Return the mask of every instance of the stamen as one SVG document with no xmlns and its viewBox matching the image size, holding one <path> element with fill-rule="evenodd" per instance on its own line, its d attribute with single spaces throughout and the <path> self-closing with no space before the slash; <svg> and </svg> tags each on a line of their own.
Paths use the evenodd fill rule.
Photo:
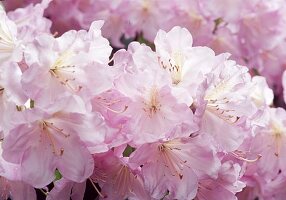
<svg viewBox="0 0 286 200">
<path fill-rule="evenodd" d="M 119 171 L 116 173 L 114 178 L 113 179 L 113 184 L 116 191 L 120 196 L 123 196 L 129 192 L 132 192 L 131 186 L 133 186 L 133 182 L 135 179 L 135 177 L 132 172 L 131 173 L 129 169 L 127 166 L 123 165 L 121 165 Z"/>
<path fill-rule="evenodd" d="M 117 103 L 121 102 L 121 100 L 113 100 L 108 102 L 106 98 L 98 97 L 97 96 L 98 101 L 96 102 L 106 109 L 114 113 L 119 114 L 120 114 L 126 111 L 128 107 L 126 104 L 122 110 L 118 110 L 118 111 L 111 108 L 109 107 Z"/>
<path fill-rule="evenodd" d="M 96 186 L 91 178 L 89 178 L 89 180 L 91 183 L 93 187 L 99 195 L 101 198 L 105 198 L 107 197 L 103 195 Z"/>
<path fill-rule="evenodd" d="M 54 137 L 52 136 L 52 132 L 49 130 L 52 130 L 56 132 L 58 134 L 65 137 L 66 138 L 70 136 L 69 134 L 65 134 L 63 131 L 63 129 L 60 129 L 54 126 L 53 123 L 47 122 L 48 121 L 43 121 L 41 124 L 43 132 L 48 137 L 50 144 L 50 145 L 52 148 L 53 155 L 54 154 L 58 156 L 62 156 L 64 152 L 64 148 L 60 148 L 59 151 L 57 151 L 56 144 Z"/>
<path fill-rule="evenodd" d="M 97 181 L 106 182 L 107 176 L 107 174 L 101 169 L 96 166 L 94 168 L 94 172 L 92 178 Z"/>
<path fill-rule="evenodd" d="M 227 100 L 229 99 L 225 97 L 222 99 L 205 99 L 208 101 L 207 106 L 207 110 L 214 114 L 225 121 L 231 124 L 233 124 L 237 122 L 240 118 L 240 117 L 230 114 L 229 113 L 236 111 L 232 109 L 228 109 L 222 108 L 220 107 L 222 106 L 229 103 L 231 101 Z"/>
<path fill-rule="evenodd" d="M 245 158 L 245 154 L 247 154 L 241 151 L 236 151 L 234 152 L 230 152 L 232 156 L 233 156 L 238 159 L 246 162 L 251 163 L 258 161 L 262 156 L 263 155 L 257 154 L 257 157 L 254 159 L 249 159 Z"/>
<path fill-rule="evenodd" d="M 186 167 L 190 168 L 191 167 L 187 165 L 187 160 L 182 159 L 179 155 L 179 152 L 175 152 L 177 151 L 181 151 L 181 149 L 177 147 L 173 147 L 168 145 L 170 144 L 166 143 L 158 146 L 158 149 L 163 159 L 164 166 L 168 168 L 170 171 L 172 176 L 176 176 L 176 175 L 181 179 L 183 178 L 183 174 L 182 172 L 184 167 Z"/>
<path fill-rule="evenodd" d="M 126 111 L 128 107 L 126 104 L 123 109 L 124 110 L 121 110 L 117 111 L 111 108 L 106 106 L 107 107 L 103 106 L 103 107 L 112 112 L 117 113 L 115 114 L 120 114 Z"/>
<path fill-rule="evenodd" d="M 80 85 L 75 87 L 70 83 L 76 81 L 76 78 L 75 77 L 71 78 L 65 78 L 64 75 L 60 75 L 60 73 L 69 73 L 73 74 L 77 71 L 73 70 L 69 70 L 75 68 L 75 66 L 65 65 L 67 66 L 61 66 L 55 65 L 54 67 L 49 70 L 52 76 L 59 80 L 59 82 L 63 85 L 67 87 L 72 91 L 76 93 L 77 92 L 78 92 L 83 88 Z M 58 62 L 60 62 L 59 60 Z"/>
<path fill-rule="evenodd" d="M 47 122 L 46 120 L 45 124 L 46 126 L 56 131 L 56 133 L 63 135 L 65 137 L 69 137 L 70 135 L 71 134 L 67 134 L 63 132 L 63 129 L 60 129 L 55 126 L 54 125 L 52 122 Z"/>
<path fill-rule="evenodd" d="M 176 52 L 172 55 L 172 59 L 170 58 L 166 64 L 162 61 L 160 57 L 158 57 L 158 61 L 162 68 L 167 70 L 170 74 L 172 79 L 172 83 L 175 85 L 176 85 L 181 82 L 182 76 L 182 69 L 183 57 L 181 53 Z"/>
<path fill-rule="evenodd" d="M 47 191 L 46 193 L 42 188 L 38 189 L 46 196 L 48 196 L 49 192 Z"/>
</svg>

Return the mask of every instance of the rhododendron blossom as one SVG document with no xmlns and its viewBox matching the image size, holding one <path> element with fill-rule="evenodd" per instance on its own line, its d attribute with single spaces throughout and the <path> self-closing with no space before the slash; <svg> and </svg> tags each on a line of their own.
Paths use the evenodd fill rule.
<svg viewBox="0 0 286 200">
<path fill-rule="evenodd" d="M 125 0 L 119 1 L 87 0 L 25 0 L 19 1 L 7 0 L 0 3 L 0 200 L 38 199 L 57 200 L 105 199 L 116 200 L 267 200 L 284 200 L 286 183 L 286 134 L 286 93 L 282 93 L 286 86 L 285 57 L 286 25 L 285 4 L 283 0 L 258 0 L 252 1 L 226 0 L 208 1 L 202 0 L 186 1 Z"/>
</svg>

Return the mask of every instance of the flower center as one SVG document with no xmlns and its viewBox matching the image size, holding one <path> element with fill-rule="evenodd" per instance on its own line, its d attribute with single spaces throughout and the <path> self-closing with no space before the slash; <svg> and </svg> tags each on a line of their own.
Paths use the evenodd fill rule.
<svg viewBox="0 0 286 200">
<path fill-rule="evenodd" d="M 159 110 L 160 112 L 161 106 L 161 105 L 158 99 L 158 92 L 156 88 L 154 87 L 153 87 L 150 92 L 148 100 L 143 102 L 144 104 L 144 109 L 143 107 L 144 112 L 146 112 L 149 117 L 152 118 Z"/>
<path fill-rule="evenodd" d="M 171 54 L 171 58 L 166 63 L 162 61 L 160 61 L 161 66 L 165 69 L 170 73 L 172 79 L 172 83 L 175 85 L 179 84 L 182 80 L 182 75 L 183 77 L 182 71 L 184 60 L 185 60 L 183 54 L 179 51 L 175 51 L 175 52 Z"/>
<path fill-rule="evenodd" d="M 76 75 L 77 70 L 76 66 L 72 65 L 70 61 L 73 56 L 73 53 L 69 51 L 66 51 L 58 57 L 58 58 L 49 70 L 52 76 L 56 78 L 60 83 L 68 88 L 72 91 L 74 92 L 78 92 L 83 87 L 79 85 L 76 83 L 75 73 Z"/>
<path fill-rule="evenodd" d="M 61 148 L 57 149 L 57 148 L 55 137 L 57 136 L 53 134 L 56 134 L 65 138 L 69 137 L 70 135 L 63 132 L 63 129 L 57 128 L 59 127 L 54 126 L 54 123 L 45 121 L 42 121 L 40 124 L 42 132 L 41 131 L 41 139 L 42 137 L 42 133 L 48 138 L 50 145 L 52 149 L 52 153 L 55 155 L 60 156 L 62 156 L 64 152 L 64 148 Z"/>
<path fill-rule="evenodd" d="M 232 124 L 238 121 L 240 117 L 235 114 L 235 110 L 231 109 L 227 109 L 226 106 L 230 101 L 226 97 L 222 99 L 216 99 L 212 100 L 211 98 L 210 100 L 204 99 L 208 101 L 206 110 L 207 109 L 210 112 L 216 115 L 216 116 L 229 123 Z"/>
</svg>

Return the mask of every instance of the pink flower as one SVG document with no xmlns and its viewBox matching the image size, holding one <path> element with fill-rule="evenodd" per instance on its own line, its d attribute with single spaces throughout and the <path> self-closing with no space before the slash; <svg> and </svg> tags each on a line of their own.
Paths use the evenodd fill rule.
<svg viewBox="0 0 286 200">
<path fill-rule="evenodd" d="M 10 181 L 0 176 L 0 199 L 3 200 L 7 200 L 9 197 L 13 199 L 14 200 L 20 200 L 25 199 L 36 200 L 37 198 L 36 193 L 33 187 L 29 185 L 19 181 Z"/>
<path fill-rule="evenodd" d="M 264 185 L 263 190 L 264 188 L 263 194 L 263 198 L 267 200 L 282 200 L 284 199 L 286 194 L 285 189 L 286 182 L 285 177 L 284 175 L 280 174 L 278 176 L 274 178 L 266 184 Z"/>
<path fill-rule="evenodd" d="M 193 121 L 193 114 L 187 104 L 181 103 L 178 100 L 172 93 L 171 80 L 166 71 L 160 68 L 156 55 L 151 49 L 133 42 L 130 49 L 135 51 L 132 53 L 133 61 L 127 72 L 127 69 L 122 69 L 121 75 L 114 81 L 115 87 L 118 91 L 130 99 L 130 101 L 124 115 L 130 117 L 129 126 L 130 124 L 130 130 L 134 135 L 133 142 L 136 144 L 142 144 L 146 142 L 153 142 L 162 139 L 168 135 L 173 135 L 176 130 L 181 130 L 181 135 L 188 135 L 197 129 Z"/>
<path fill-rule="evenodd" d="M 162 68 L 166 70 L 169 74 L 172 80 L 173 86 L 173 93 L 181 100 L 189 105 L 192 104 L 196 89 L 199 84 L 203 79 L 203 76 L 211 71 L 213 67 L 215 67 L 217 63 L 223 60 L 228 56 L 227 54 L 216 57 L 213 51 L 206 47 L 192 47 L 193 41 L 192 35 L 187 29 L 176 26 L 166 33 L 165 31 L 159 30 L 156 37 L 154 42 L 159 59 L 160 64 Z"/>
<path fill-rule="evenodd" d="M 3 155 L 4 159 L 15 164 L 19 164 L 22 176 L 22 180 L 36 187 L 42 188 L 54 180 L 54 173 L 57 168 L 62 173 L 63 177 L 75 182 L 82 182 L 92 174 L 93 168 L 93 160 L 87 148 L 91 142 L 86 140 L 85 138 L 93 139 L 94 143 L 97 136 L 85 130 L 86 117 L 81 114 L 64 112 L 64 110 L 59 108 L 55 105 L 53 113 L 50 109 L 50 113 L 41 111 L 37 108 L 27 110 L 22 114 L 34 114 L 33 118 L 28 119 L 25 123 L 18 125 L 8 133 L 3 142 Z M 90 137 L 86 136 L 90 133 Z"/>
<path fill-rule="evenodd" d="M 83 30 L 79 31 L 70 31 L 58 38 L 54 38 L 49 35 L 39 35 L 32 44 L 26 48 L 25 57 L 26 61 L 30 67 L 24 73 L 22 79 L 23 88 L 32 99 L 44 98 L 40 100 L 44 102 L 46 98 L 53 102 L 58 97 L 73 94 L 79 95 L 83 98 L 87 98 L 87 101 L 93 95 L 98 94 L 110 88 L 111 84 L 110 75 L 108 74 L 106 66 L 109 60 L 111 49 L 107 40 L 101 36 L 100 26 L 101 28 L 103 22 L 94 22 L 91 26 L 89 32 Z M 102 79 L 94 79 L 94 75 L 98 75 Z"/>
<path fill-rule="evenodd" d="M 12 128 L 14 128 L 14 124 L 18 124 L 20 119 L 19 118 L 19 113 L 17 109 L 19 109 L 24 106 L 28 99 L 23 90 L 20 81 L 22 73 L 19 67 L 16 63 L 11 62 L 7 62 L 2 64 L 0 68 L 0 124 L 0 131 L 2 130 L 6 131 Z"/>
<path fill-rule="evenodd" d="M 204 82 L 198 90 L 198 94 L 195 106 L 197 107 L 196 114 L 200 119 L 199 123 L 201 124 L 201 131 L 211 135 L 217 143 L 217 147 L 222 151 L 232 151 L 237 149 L 247 135 L 247 130 L 243 130 L 243 125 L 244 121 L 256 113 L 256 108 L 248 98 L 250 91 L 250 76 L 246 67 L 236 65 L 234 61 L 227 60 L 217 67 L 210 73 L 207 76 Z"/>
<path fill-rule="evenodd" d="M 27 199 L 36 200 L 36 193 L 33 187 L 21 181 L 21 175 L 19 171 L 19 165 L 14 164 L 10 163 L 3 159 L 2 154 L 2 147 L 0 147 L 0 199 L 6 200 L 9 197 L 16 200 Z M 2 145 L 1 141 L 0 145 Z"/>
<path fill-rule="evenodd" d="M 258 172 L 266 177 L 273 176 L 277 175 L 280 169 L 282 174 L 286 173 L 285 165 L 286 167 L 285 161 L 286 161 L 283 155 L 286 150 L 284 143 L 286 142 L 286 138 L 284 133 L 285 128 L 285 124 L 286 114 L 284 109 L 280 108 L 269 108 L 268 111 L 270 115 L 270 118 L 268 122 L 266 127 L 257 129 L 255 133 L 255 137 L 252 141 L 251 147 L 251 151 L 255 153 L 261 154 L 262 158 L 257 161 Z"/>
<path fill-rule="evenodd" d="M 207 174 L 213 177 L 217 177 L 217 171 L 220 165 L 219 161 L 210 147 L 210 145 L 204 137 L 198 136 L 194 138 L 187 138 L 175 139 L 163 142 L 148 143 L 141 146 L 131 155 L 130 162 L 139 165 L 143 165 L 142 169 L 142 173 L 144 180 L 145 188 L 151 193 L 152 197 L 158 199 L 164 197 L 169 190 L 169 195 L 171 199 L 191 199 L 196 196 L 198 185 L 198 179 L 206 176 Z"/>
<path fill-rule="evenodd" d="M 9 18 L 10 19 L 16 24 L 18 32 L 18 38 L 24 41 L 25 44 L 32 41 L 37 35 L 45 33 L 50 33 L 51 21 L 43 16 L 44 15 L 44 11 L 48 6 L 51 1 L 52 0 L 44 0 L 40 3 L 35 5 L 30 4 L 30 5 L 24 8 L 19 8 L 13 11 L 11 11 L 7 14 Z"/>
<path fill-rule="evenodd" d="M 94 158 L 95 160 L 95 166 L 94 173 L 92 177 L 94 181 L 98 182 L 101 187 L 101 192 L 100 196 L 104 199 L 116 200 L 117 199 L 132 199 L 136 200 L 145 199 L 147 200 L 151 198 L 147 191 L 144 189 L 143 182 L 139 169 L 134 168 L 130 162 L 129 164 L 128 158 L 120 156 L 117 157 L 116 154 L 111 151 L 104 154 L 95 154 Z"/>
<path fill-rule="evenodd" d="M 244 182 L 239 181 L 241 168 L 239 164 L 231 162 L 232 161 L 226 161 L 228 162 L 224 162 L 220 169 L 218 178 L 216 179 L 206 179 L 200 180 L 199 185 L 198 193 L 195 199 L 198 200 L 203 200 L 207 199 L 210 200 L 223 199 L 230 200 L 234 200 L 236 199 L 235 195 L 236 193 L 241 191 L 245 186 Z"/>
</svg>

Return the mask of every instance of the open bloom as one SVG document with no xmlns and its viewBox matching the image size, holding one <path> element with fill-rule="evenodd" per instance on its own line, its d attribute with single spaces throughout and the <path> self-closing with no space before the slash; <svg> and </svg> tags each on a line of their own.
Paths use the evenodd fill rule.
<svg viewBox="0 0 286 200">
<path fill-rule="evenodd" d="M 286 114 L 284 109 L 280 108 L 269 108 L 268 111 L 270 115 L 270 119 L 269 119 L 266 127 L 262 127 L 256 130 L 256 134 L 254 139 L 252 141 L 251 147 L 251 151 L 256 153 L 260 153 L 262 157 L 257 163 L 258 169 L 259 172 L 267 177 L 271 176 L 272 177 L 276 175 L 281 171 L 282 174 L 286 174 L 286 166 L 285 161 L 286 163 L 285 157 L 283 156 L 286 150 L 285 141 L 286 143 L 286 131 L 285 126 Z"/>
<path fill-rule="evenodd" d="M 130 130 L 134 135 L 133 142 L 136 144 L 142 144 L 146 142 L 151 142 L 168 137 L 178 130 L 181 130 L 181 134 L 186 136 L 193 132 L 197 129 L 193 121 L 193 114 L 187 104 L 179 102 L 177 97 L 173 96 L 171 85 L 171 80 L 167 73 L 162 69 L 159 66 L 158 60 L 155 53 L 150 50 L 152 49 L 136 44 L 131 44 L 131 47 L 137 47 L 132 54 L 133 63 L 131 61 L 128 71 L 122 66 L 122 71 L 119 77 L 114 82 L 115 88 L 121 93 L 130 99 L 127 109 L 123 114 L 130 117 L 129 126 L 130 124 Z"/>
<path fill-rule="evenodd" d="M 61 106 L 60 100 L 53 108 L 49 107 L 50 110 L 44 111 L 37 107 L 20 112 L 25 116 L 23 122 L 15 127 L 6 134 L 3 144 L 3 158 L 12 163 L 20 165 L 22 180 L 34 186 L 40 188 L 45 186 L 54 180 L 54 173 L 57 168 L 65 178 L 75 182 L 82 182 L 92 174 L 93 168 L 93 159 L 88 148 L 96 141 L 97 136 L 102 137 L 98 134 L 93 134 L 96 129 L 89 127 L 92 125 L 83 114 L 65 111 L 63 107 L 72 112 L 74 102 L 70 97 L 68 101 L 63 101 Z"/>
<path fill-rule="evenodd" d="M 246 135 L 246 131 L 239 125 L 241 123 L 256 112 L 256 109 L 248 98 L 250 91 L 250 76 L 246 67 L 236 65 L 234 61 L 227 60 L 213 70 L 207 77 L 198 90 L 198 94 L 195 105 L 196 109 L 196 114 L 200 117 L 201 131 L 208 133 L 214 138 L 218 145 L 218 148 L 223 151 L 233 151 L 239 147 Z"/>
<path fill-rule="evenodd" d="M 43 16 L 45 10 L 48 6 L 51 1 L 52 0 L 43 0 L 42 2 L 34 5 L 32 4 L 24 8 L 19 8 L 13 11 L 8 12 L 7 14 L 9 18 L 10 19 L 16 24 L 18 32 L 18 37 L 26 43 L 31 42 L 34 38 L 36 36 L 40 34 L 46 33 L 50 33 L 51 21 Z"/>
<path fill-rule="evenodd" d="M 110 151 L 103 154 L 95 154 L 94 157 L 95 161 L 95 165 L 94 172 L 91 178 L 100 185 L 101 189 L 101 193 L 100 195 L 102 199 L 116 200 L 118 199 L 122 200 L 127 198 L 137 200 L 144 199 L 148 200 L 152 198 L 145 189 L 143 183 L 143 179 L 142 179 L 140 170 L 138 168 L 134 168 L 127 157 L 118 156 L 115 152 Z"/>
<path fill-rule="evenodd" d="M 155 39 L 154 44 L 155 42 L 156 51 L 160 65 L 170 76 L 172 80 L 173 92 L 180 100 L 182 99 L 189 105 L 191 105 L 193 101 L 192 99 L 195 95 L 195 92 L 199 84 L 203 79 L 205 74 L 210 72 L 217 64 L 221 62 L 228 57 L 228 54 L 224 54 L 216 56 L 212 49 L 205 47 L 192 47 L 193 41 L 192 35 L 187 29 L 176 26 L 168 32 L 162 31 L 164 30 L 159 30 Z"/>
<path fill-rule="evenodd" d="M 110 87 L 111 82 L 108 77 L 110 77 L 106 70 L 106 66 L 109 60 L 111 49 L 107 40 L 101 36 L 100 28 L 104 22 L 100 21 L 92 24 L 88 32 L 84 30 L 78 31 L 71 30 L 58 38 L 46 34 L 38 36 L 31 45 L 27 46 L 25 53 L 25 59 L 29 67 L 24 73 L 22 77 L 22 81 L 23 87 L 27 94 L 33 99 L 41 96 L 44 102 L 46 98 L 54 101 L 57 97 L 68 94 L 81 94 L 81 97 L 85 97 L 89 98 L 92 95 L 100 93 Z M 99 77 L 95 79 L 96 74 Z"/>
<path fill-rule="evenodd" d="M 198 193 L 195 199 L 196 200 L 207 200 L 205 199 L 212 200 L 221 199 L 232 200 L 236 199 L 235 194 L 240 191 L 245 187 L 245 184 L 241 181 L 239 180 L 240 176 L 241 169 L 240 165 L 231 161 L 227 161 L 222 164 L 222 165 L 219 171 L 219 174 L 217 179 L 208 178 L 200 180 L 199 185 Z"/>
<path fill-rule="evenodd" d="M 144 180 L 145 187 L 151 194 L 153 198 L 159 199 L 165 196 L 165 195 L 171 199 L 191 199 L 195 197 L 198 189 L 198 178 L 204 177 L 208 174 L 209 176 L 216 177 L 220 162 L 214 154 L 215 153 L 208 145 L 207 139 L 200 136 L 185 138 L 175 139 L 163 142 L 148 143 L 141 146 L 131 155 L 130 162 L 139 165 L 143 165 L 142 169 L 142 173 Z"/>
</svg>

